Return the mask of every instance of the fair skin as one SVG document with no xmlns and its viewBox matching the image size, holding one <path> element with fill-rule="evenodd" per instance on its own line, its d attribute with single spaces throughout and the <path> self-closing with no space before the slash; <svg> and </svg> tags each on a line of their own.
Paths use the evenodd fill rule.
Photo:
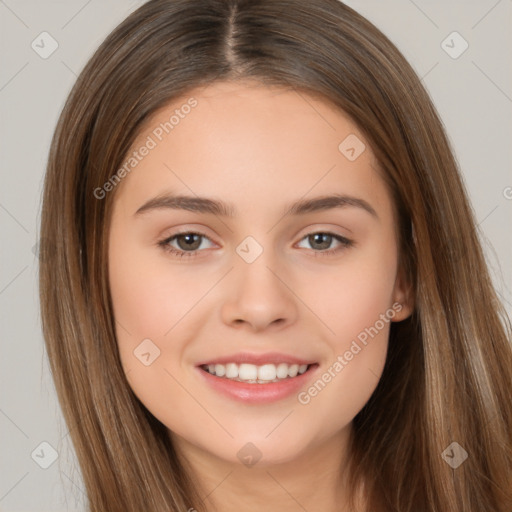
<svg viewBox="0 0 512 512">
<path fill-rule="evenodd" d="M 236 511 L 346 510 L 345 467 L 352 421 L 374 392 L 384 367 L 391 321 L 401 321 L 412 312 L 397 263 L 398 253 L 393 205 L 369 146 L 352 162 L 337 147 L 350 133 L 365 141 L 355 124 L 324 100 L 286 89 L 243 83 L 216 83 L 193 91 L 158 112 L 149 120 L 132 147 L 140 148 L 155 129 L 192 96 L 198 103 L 123 179 L 116 192 L 109 237 L 109 272 L 120 356 L 130 386 L 149 411 L 166 426 L 179 454 L 189 462 L 208 510 Z M 305 392 L 330 369 L 365 329 L 375 326 L 381 315 L 393 310 L 392 315 L 362 349 L 342 366 L 320 392 L 300 403 L 297 393 L 269 403 L 247 403 L 231 398 L 206 385 L 197 366 L 199 362 L 244 351 L 249 353 L 280 352 L 318 363 L 300 391 Z M 159 207 L 135 213 L 148 200 L 167 193 L 205 197 L 233 204 L 234 216 Z M 291 203 L 336 193 L 364 200 L 375 212 L 351 205 L 293 215 L 284 210 Z M 177 257 L 158 244 L 179 232 L 200 233 L 193 257 Z M 159 348 L 161 354 L 147 367 L 133 353 L 145 338 Z M 250 235 L 263 250 L 252 263 L 245 261 L 235 249 Z M 236 454 L 250 442 L 261 452 L 261 459 L 249 468 Z M 315 240 L 313 233 L 332 233 L 354 242 L 345 247 L 333 237 Z M 183 236 L 166 244 L 185 253 L 190 239 Z"/>
</svg>

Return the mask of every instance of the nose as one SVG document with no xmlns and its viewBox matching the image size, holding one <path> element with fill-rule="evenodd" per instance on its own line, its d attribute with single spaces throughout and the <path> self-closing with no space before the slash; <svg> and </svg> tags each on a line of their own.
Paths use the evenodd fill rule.
<svg viewBox="0 0 512 512">
<path fill-rule="evenodd" d="M 231 327 L 239 328 L 246 328 L 256 332 L 268 329 L 282 329 L 296 321 L 297 315 L 297 298 L 287 280 L 286 272 L 281 271 L 265 256 L 265 251 L 256 261 L 249 263 L 238 261 L 230 275 L 226 287 L 227 292 L 222 307 L 221 313 L 223 321 Z"/>
</svg>

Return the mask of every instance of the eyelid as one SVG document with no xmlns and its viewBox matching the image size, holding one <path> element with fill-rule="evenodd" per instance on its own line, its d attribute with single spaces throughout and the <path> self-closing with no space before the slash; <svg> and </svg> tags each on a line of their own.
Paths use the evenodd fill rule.
<svg viewBox="0 0 512 512">
<path fill-rule="evenodd" d="M 201 252 L 205 252 L 203 250 L 185 251 L 171 247 L 169 243 L 181 235 L 191 234 L 189 235 L 196 235 L 211 242 L 215 245 L 219 245 L 211 239 L 211 237 L 197 230 L 189 229 L 183 229 L 161 239 L 157 243 L 157 245 L 166 251 L 174 254 L 178 254 L 182 256 L 194 256 Z"/>
<path fill-rule="evenodd" d="M 298 243 L 300 243 L 305 240 L 310 236 L 317 234 L 321 234 L 326 235 L 331 237 L 338 243 L 338 247 L 322 250 L 320 251 L 312 249 L 308 250 L 313 253 L 315 257 L 319 256 L 328 255 L 332 255 L 340 253 L 342 251 L 355 245 L 354 241 L 344 236 L 331 231 L 325 230 L 314 230 L 309 232 L 301 238 Z"/>
<path fill-rule="evenodd" d="M 330 236 L 338 243 L 338 247 L 322 250 L 308 249 L 313 253 L 315 257 L 322 256 L 336 255 L 345 250 L 355 245 L 355 241 L 328 229 L 321 229 L 323 228 L 314 229 L 310 226 L 310 230 L 301 236 L 295 246 L 311 236 L 318 234 L 322 234 Z M 200 231 L 191 229 L 181 229 L 159 241 L 157 245 L 167 252 L 173 254 L 178 257 L 197 257 L 204 250 L 197 250 L 187 251 L 174 248 L 169 243 L 181 235 L 196 235 L 217 245 L 211 238 L 211 237 Z"/>
<path fill-rule="evenodd" d="M 296 236 L 300 236 L 301 241 L 305 236 L 313 234 L 320 233 L 335 235 L 343 238 L 348 239 L 348 236 L 343 235 L 342 232 L 343 231 L 349 232 L 352 236 L 353 232 L 348 228 L 343 226 L 326 223 L 316 222 L 318 223 L 313 223 L 301 229 Z"/>
<path fill-rule="evenodd" d="M 171 233 L 164 235 L 158 235 L 158 243 L 171 239 L 180 235 L 188 234 L 192 234 L 199 235 L 209 240 L 217 245 L 222 245 L 214 241 L 215 237 L 208 234 L 211 230 L 202 225 L 188 225 L 164 230 L 163 233 Z"/>
</svg>

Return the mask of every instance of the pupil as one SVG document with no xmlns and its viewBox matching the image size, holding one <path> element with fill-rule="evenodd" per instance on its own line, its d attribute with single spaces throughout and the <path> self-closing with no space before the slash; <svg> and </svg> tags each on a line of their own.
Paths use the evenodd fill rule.
<svg viewBox="0 0 512 512">
<path fill-rule="evenodd" d="M 186 250 L 189 249 L 195 249 L 201 244 L 196 241 L 199 237 L 199 235 L 193 234 L 185 234 L 187 235 L 182 235 L 178 239 L 178 244 L 181 246 L 179 247 Z M 182 245 L 180 242 L 183 240 L 186 240 L 185 244 Z M 196 240 L 193 239 L 196 238 Z"/>
<path fill-rule="evenodd" d="M 324 233 L 319 233 L 312 235 L 313 241 L 313 243 L 322 245 L 323 246 L 319 248 L 325 249 L 329 247 L 330 245 L 331 240 L 332 236 Z M 324 239 L 324 242 L 322 242 L 322 239 Z"/>
</svg>

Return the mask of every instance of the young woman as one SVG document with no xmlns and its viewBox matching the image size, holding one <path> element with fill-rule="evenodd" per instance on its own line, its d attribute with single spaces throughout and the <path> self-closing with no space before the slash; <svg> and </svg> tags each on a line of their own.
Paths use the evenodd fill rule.
<svg viewBox="0 0 512 512">
<path fill-rule="evenodd" d="M 56 257 L 40 266 L 43 329 L 56 386 L 80 464 L 91 511 L 264 511 L 268 510 L 506 512 L 512 509 L 512 432 L 510 323 L 493 289 L 464 187 L 441 123 L 421 82 L 392 43 L 373 25 L 337 0 L 151 0 L 131 15 L 109 35 L 82 72 L 62 112 L 53 141 L 47 169 L 41 231 L 42 251 L 52 248 Z"/>
</svg>

